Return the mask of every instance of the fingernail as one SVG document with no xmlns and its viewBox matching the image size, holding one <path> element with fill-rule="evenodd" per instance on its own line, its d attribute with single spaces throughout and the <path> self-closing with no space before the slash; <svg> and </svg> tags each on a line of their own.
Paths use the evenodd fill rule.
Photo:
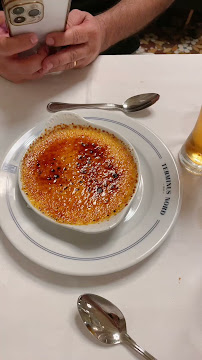
<svg viewBox="0 0 202 360">
<path fill-rule="evenodd" d="M 46 43 L 47 45 L 52 46 L 53 46 L 55 42 L 53 38 L 47 38 Z"/>
<path fill-rule="evenodd" d="M 36 35 L 34 33 L 32 36 L 31 34 L 30 40 L 33 45 L 37 43 L 38 41 L 38 39 Z"/>
<path fill-rule="evenodd" d="M 52 63 L 48 63 L 43 66 L 43 70 L 45 70 L 47 72 L 53 68 L 53 64 Z"/>
</svg>

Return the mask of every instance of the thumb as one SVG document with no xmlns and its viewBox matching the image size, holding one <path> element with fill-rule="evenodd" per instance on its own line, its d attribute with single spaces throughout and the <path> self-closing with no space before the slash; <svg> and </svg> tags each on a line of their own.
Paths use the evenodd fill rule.
<svg viewBox="0 0 202 360">
<path fill-rule="evenodd" d="M 82 24 L 86 18 L 88 14 L 87 12 L 82 11 L 75 9 L 76 10 L 72 10 L 69 14 L 67 22 L 66 29 L 67 30 L 72 27 L 78 25 Z"/>
</svg>

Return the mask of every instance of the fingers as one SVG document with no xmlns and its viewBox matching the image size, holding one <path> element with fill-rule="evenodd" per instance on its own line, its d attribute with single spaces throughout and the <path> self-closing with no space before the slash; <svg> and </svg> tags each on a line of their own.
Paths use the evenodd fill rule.
<svg viewBox="0 0 202 360">
<path fill-rule="evenodd" d="M 83 25 L 77 25 L 77 26 L 70 28 L 65 32 L 63 33 L 57 32 L 59 33 L 53 33 L 48 35 L 46 40 L 46 44 L 50 46 L 54 46 L 58 47 L 63 46 L 80 44 L 85 43 L 88 41 L 88 33 L 85 31 L 84 30 Z"/>
<path fill-rule="evenodd" d="M 77 63 L 76 68 L 78 68 L 86 66 L 94 60 L 98 55 L 100 51 L 101 45 L 101 30 L 97 20 L 91 14 L 78 11 L 72 11 L 70 16 L 68 20 L 67 30 L 63 33 L 53 33 L 48 35 L 46 41 L 47 44 L 52 45 L 59 47 L 62 46 L 66 46 L 66 48 L 56 54 L 48 57 L 44 60 L 43 65 L 43 69 L 42 71 L 44 74 L 50 72 L 66 70 L 75 67 L 75 60 Z"/>
<path fill-rule="evenodd" d="M 44 60 L 42 65 L 44 73 L 56 68 L 66 66 L 65 70 L 66 69 L 69 68 L 67 69 L 74 67 L 70 64 L 74 64 L 75 61 L 77 61 L 81 60 L 86 57 L 87 51 L 88 53 L 88 49 L 87 45 L 83 44 L 81 45 L 69 46 L 68 48 L 61 51 L 56 54 L 52 55 L 48 57 Z"/>
<path fill-rule="evenodd" d="M 48 72 L 50 73 L 54 73 L 55 71 L 55 73 L 64 71 L 74 69 L 80 69 L 88 65 L 85 60 L 86 59 L 82 59 L 82 60 L 77 61 L 73 63 L 65 64 L 65 65 L 54 68 L 53 69 Z"/>
<path fill-rule="evenodd" d="M 73 63 L 68 63 L 70 64 L 66 64 L 62 66 L 60 66 L 49 71 L 49 73 L 55 73 L 64 71 L 69 70 L 71 70 L 75 68 L 75 64 Z"/>
<path fill-rule="evenodd" d="M 24 75 L 17 73 L 12 72 L 8 71 L 10 72 L 5 72 L 2 74 L 1 75 L 2 77 L 13 83 L 18 84 L 24 83 L 26 81 L 31 80 L 35 80 L 39 79 L 43 77 L 43 74 L 40 74 L 39 72 L 32 74 L 24 74 Z"/>
<path fill-rule="evenodd" d="M 37 71 L 37 73 L 30 75 L 28 75 L 22 78 L 19 76 L 13 77 L 9 79 L 9 77 L 7 77 L 7 81 L 8 80 L 16 84 L 20 84 L 31 80 L 31 81 L 40 79 L 44 76 L 41 74 L 40 75 Z"/>
<path fill-rule="evenodd" d="M 44 60 L 47 55 L 46 49 L 42 48 L 39 52 L 39 53 L 28 57 L 24 59 L 14 58 L 5 58 L 6 63 L 4 69 L 5 77 L 12 81 L 16 82 L 15 79 L 24 80 L 29 79 L 27 78 L 32 78 L 32 75 L 38 72 L 42 67 L 42 61 Z"/>
<path fill-rule="evenodd" d="M 42 67 L 42 62 L 45 58 L 47 56 L 47 52 L 45 47 L 44 47 L 40 49 L 37 54 L 35 54 L 26 58 L 20 59 L 14 59 L 9 61 L 11 61 L 12 71 L 14 73 L 26 75 L 31 75 L 39 71 Z"/>
<path fill-rule="evenodd" d="M 91 14 L 82 11 L 76 10 L 74 10 L 70 12 L 66 29 L 68 29 L 64 32 L 55 32 L 48 35 L 46 39 L 46 44 L 50 46 L 57 46 L 55 47 L 63 46 L 79 44 L 86 43 L 88 40 L 89 35 L 88 34 L 88 28 L 85 26 L 91 18 L 93 18 Z"/>
<path fill-rule="evenodd" d="M 26 34 L 20 35 L 13 37 L 6 37 L 4 36 L 0 37 L 0 55 L 5 56 L 11 56 L 33 48 L 38 42 L 38 40 L 37 36 L 33 33 L 29 34 Z"/>
<path fill-rule="evenodd" d="M 46 56 L 45 55 L 47 56 L 49 54 L 49 50 L 48 46 L 44 45 L 39 48 L 37 53 L 42 56 Z"/>
<path fill-rule="evenodd" d="M 4 25 L 5 23 L 5 16 L 3 11 L 0 11 L 0 26 Z"/>
<path fill-rule="evenodd" d="M 28 80 L 36 80 L 40 79 L 45 75 L 39 72 L 37 72 L 27 77 L 26 78 L 25 80 L 27 81 Z"/>
</svg>

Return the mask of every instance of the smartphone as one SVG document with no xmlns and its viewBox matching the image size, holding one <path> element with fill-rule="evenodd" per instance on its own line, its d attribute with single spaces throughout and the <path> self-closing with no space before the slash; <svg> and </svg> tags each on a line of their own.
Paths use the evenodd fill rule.
<svg viewBox="0 0 202 360">
<path fill-rule="evenodd" d="M 13 36 L 32 32 L 36 33 L 39 39 L 39 43 L 44 43 L 47 34 L 53 32 L 64 31 L 71 4 L 71 0 L 2 0 L 4 10 L 7 24 L 10 36 Z"/>
</svg>

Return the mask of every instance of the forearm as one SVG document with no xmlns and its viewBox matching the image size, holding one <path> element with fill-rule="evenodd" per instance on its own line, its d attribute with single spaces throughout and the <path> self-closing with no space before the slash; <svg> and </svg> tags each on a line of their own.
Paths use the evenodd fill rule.
<svg viewBox="0 0 202 360">
<path fill-rule="evenodd" d="M 136 33 L 143 28 L 149 23 L 156 17 L 164 11 L 171 5 L 174 0 L 121 0 L 118 4 L 104 13 L 97 16 L 103 35 L 101 53 L 116 43 Z"/>
</svg>

